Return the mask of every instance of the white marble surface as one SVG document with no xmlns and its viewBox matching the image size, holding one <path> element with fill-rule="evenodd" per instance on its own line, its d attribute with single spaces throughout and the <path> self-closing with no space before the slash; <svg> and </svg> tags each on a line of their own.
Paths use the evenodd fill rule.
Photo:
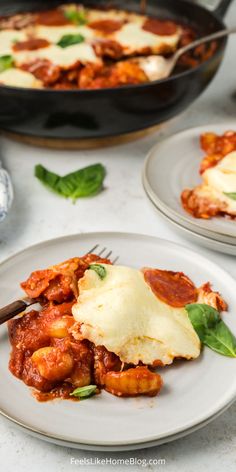
<svg viewBox="0 0 236 472">
<path fill-rule="evenodd" d="M 160 132 L 132 143 L 94 151 L 50 151 L 28 147 L 2 139 L 1 144 L 1 156 L 12 177 L 15 190 L 15 201 L 9 217 L 0 226 L 0 260 L 4 260 L 8 256 L 27 246 L 40 241 L 62 235 L 91 231 L 108 230 L 146 233 L 175 241 L 195 249 L 221 265 L 236 277 L 235 258 L 218 254 L 196 246 L 180 237 L 153 211 L 144 194 L 141 183 L 141 173 L 144 157 L 152 145 L 161 137 L 190 126 L 221 122 L 234 121 L 236 126 L 236 79 L 235 65 L 236 51 L 236 37 L 232 37 L 221 69 L 213 83 L 197 102 L 183 114 L 162 128 Z M 62 472 L 75 469 L 86 470 L 88 466 L 71 464 L 71 458 L 127 459 L 136 457 L 136 461 L 154 459 L 165 459 L 165 465 L 147 465 L 148 470 L 162 469 L 166 471 L 197 472 L 204 468 L 216 472 L 234 472 L 236 468 L 236 403 L 230 409 L 205 428 L 173 443 L 150 449 L 135 452 L 105 454 L 76 451 L 42 442 L 18 430 L 12 425 L 4 420 L 0 419 L 0 462 L 5 472 L 41 471 Z M 33 176 L 34 165 L 40 163 L 57 172 L 63 174 L 94 162 L 101 162 L 107 167 L 106 190 L 96 198 L 78 201 L 75 205 L 48 192 Z M 135 465 L 96 465 L 98 471 L 115 467 L 118 471 L 126 469 L 146 469 L 137 461 Z M 227 24 L 236 25 L 236 1 L 227 14 Z"/>
</svg>

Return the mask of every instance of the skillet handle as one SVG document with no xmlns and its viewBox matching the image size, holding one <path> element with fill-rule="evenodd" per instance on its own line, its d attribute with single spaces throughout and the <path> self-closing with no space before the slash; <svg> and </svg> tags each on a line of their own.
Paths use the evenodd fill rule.
<svg viewBox="0 0 236 472">
<path fill-rule="evenodd" d="M 232 2 L 232 0 L 220 0 L 215 9 L 214 7 L 213 13 L 219 18 L 224 18 L 225 15 L 229 7 Z"/>
<path fill-rule="evenodd" d="M 194 4 L 195 3 L 199 4 L 209 10 L 219 18 L 222 20 L 226 13 L 228 8 L 232 2 L 234 0 L 194 0 Z"/>
</svg>

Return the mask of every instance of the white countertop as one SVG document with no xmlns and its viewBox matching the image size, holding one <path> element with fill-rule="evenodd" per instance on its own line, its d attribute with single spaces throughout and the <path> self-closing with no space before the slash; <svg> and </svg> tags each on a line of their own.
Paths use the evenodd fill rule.
<svg viewBox="0 0 236 472">
<path fill-rule="evenodd" d="M 175 241 L 195 249 L 219 264 L 236 277 L 235 258 L 198 247 L 175 233 L 160 216 L 156 215 L 146 198 L 141 183 L 141 172 L 145 155 L 157 140 L 185 128 L 204 124 L 235 121 L 236 129 L 236 83 L 235 79 L 236 37 L 231 37 L 222 68 L 214 81 L 200 99 L 178 118 L 173 120 L 152 135 L 128 144 L 93 151 L 51 151 L 30 147 L 3 139 L 1 143 L 1 156 L 13 179 L 15 194 L 14 205 L 8 217 L 0 226 L 0 260 L 32 244 L 58 236 L 83 232 L 104 230 L 146 233 Z M 166 471 L 197 472 L 203 469 L 216 472 L 234 472 L 236 468 L 236 403 L 211 424 L 187 437 L 165 445 L 140 451 L 121 453 L 93 453 L 55 446 L 29 436 L 15 428 L 15 426 L 0 418 L 0 462 L 5 472 L 39 472 L 43 470 L 53 472 L 65 472 L 77 467 L 85 471 L 88 466 L 71 464 L 71 458 L 125 459 L 136 458 L 136 465 L 116 465 L 117 472 L 126 469 L 138 470 L 144 468 L 137 461 L 153 459 L 165 459 L 165 465 L 148 465 L 148 470 L 162 469 Z M 40 163 L 60 174 L 64 174 L 95 162 L 102 162 L 107 167 L 106 190 L 95 198 L 80 200 L 74 205 L 69 201 L 63 200 L 46 190 L 33 176 L 34 165 Z M 227 24 L 236 25 L 236 6 L 235 1 L 227 16 Z M 97 464 L 96 471 L 109 470 L 114 466 Z"/>
</svg>

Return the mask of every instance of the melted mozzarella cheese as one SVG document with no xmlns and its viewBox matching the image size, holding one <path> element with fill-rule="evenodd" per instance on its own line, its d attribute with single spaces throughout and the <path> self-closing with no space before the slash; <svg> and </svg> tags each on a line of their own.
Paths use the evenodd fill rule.
<svg viewBox="0 0 236 472">
<path fill-rule="evenodd" d="M 143 30 L 141 25 L 137 23 L 128 23 L 115 33 L 114 32 L 113 38 L 122 45 L 126 49 L 128 53 L 135 52 L 142 49 L 146 48 L 150 48 L 157 53 L 162 50 L 163 47 L 167 46 L 173 50 L 176 48 L 180 37 L 180 29 L 175 34 L 171 35 L 162 36 Z"/>
<path fill-rule="evenodd" d="M 118 355 L 123 362 L 136 364 L 140 361 L 150 365 L 156 360 L 160 360 L 165 364 L 170 364 L 175 357 L 196 358 L 200 355 L 200 341 L 192 326 L 185 308 L 174 308 L 161 301 L 153 292 L 145 280 L 142 272 L 131 268 L 120 266 L 112 266 L 103 264 L 106 270 L 106 276 L 102 281 L 94 270 L 87 270 L 84 276 L 79 282 L 79 298 L 72 310 L 75 319 L 80 325 L 79 336 L 88 339 L 96 345 L 103 345 L 110 351 Z"/>
<path fill-rule="evenodd" d="M 5 70 L 1 73 L 0 74 L 0 83 L 5 85 L 26 88 L 40 88 L 42 85 L 41 81 L 37 80 L 31 73 L 14 68 L 13 68 Z"/>
<path fill-rule="evenodd" d="M 236 151 L 230 153 L 221 160 L 217 165 L 206 170 L 203 175 L 203 179 L 206 184 L 221 192 L 236 192 Z"/>
<path fill-rule="evenodd" d="M 12 45 L 13 47 L 15 41 L 23 41 L 26 39 L 26 35 L 23 31 L 11 30 L 2 30 L 4 31 L 0 31 L 0 55 L 3 55 L 12 54 Z"/>
<path fill-rule="evenodd" d="M 58 43 L 61 38 L 65 35 L 70 35 L 81 34 L 84 38 L 88 39 L 92 39 L 95 35 L 93 30 L 85 26 L 76 26 L 72 25 L 60 26 L 50 26 L 50 27 L 38 25 L 35 29 L 34 32 L 35 36 L 39 38 L 42 38 L 47 40 L 51 43 Z"/>
<path fill-rule="evenodd" d="M 169 73 L 169 68 L 166 60 L 163 56 L 159 55 L 152 55 L 143 58 L 141 57 L 135 59 L 135 62 L 137 62 L 146 75 L 150 81 L 163 79 L 164 78 L 168 77 Z"/>
<path fill-rule="evenodd" d="M 236 201 L 224 194 L 227 193 L 236 193 L 236 151 L 230 153 L 226 156 L 215 166 L 206 170 L 203 175 L 204 184 L 202 188 L 204 193 L 208 194 L 212 198 L 220 200 L 227 207 L 226 209 L 231 215 L 236 215 Z"/>
<path fill-rule="evenodd" d="M 96 55 L 92 46 L 84 42 L 79 44 L 73 45 L 66 48 L 62 48 L 56 45 L 52 45 L 46 48 L 42 48 L 35 51 L 22 51 L 14 54 L 14 58 L 17 65 L 19 65 L 33 61 L 39 59 L 46 59 L 54 64 L 62 67 L 67 68 L 73 65 L 78 61 L 85 63 L 93 63 L 100 62 L 99 58 Z"/>
<path fill-rule="evenodd" d="M 104 10 L 89 9 L 87 13 L 88 21 L 91 22 L 107 20 L 129 21 L 132 21 L 141 24 L 143 24 L 146 18 L 145 16 L 133 13 L 120 10 L 111 9 L 102 11 Z"/>
</svg>

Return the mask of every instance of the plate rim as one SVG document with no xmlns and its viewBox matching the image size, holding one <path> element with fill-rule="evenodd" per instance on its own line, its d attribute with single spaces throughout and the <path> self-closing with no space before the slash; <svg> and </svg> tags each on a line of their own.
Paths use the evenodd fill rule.
<svg viewBox="0 0 236 472">
<path fill-rule="evenodd" d="M 209 250 L 209 246 L 207 242 L 219 247 L 210 248 L 210 250 L 229 256 L 230 255 L 236 257 L 236 245 L 232 245 L 232 244 L 213 239 L 204 235 L 200 234 L 196 232 L 191 229 L 184 226 L 180 223 L 176 221 L 170 216 L 165 213 L 156 203 L 152 201 L 151 197 L 147 194 L 148 200 L 153 207 L 153 208 L 167 223 L 176 227 L 176 231 L 181 231 L 181 234 L 186 233 L 185 236 L 187 240 L 191 239 L 192 243 L 201 245 Z M 198 243 L 193 239 L 198 238 L 199 239 Z M 228 251 L 226 252 L 225 246 L 227 246 Z"/>
<path fill-rule="evenodd" d="M 72 441 L 67 438 L 60 435 L 50 434 L 37 428 L 34 428 L 26 423 L 20 421 L 14 416 L 12 416 L 7 412 L 0 408 L 0 414 L 17 425 L 32 433 L 39 435 L 42 439 L 60 441 L 68 445 L 72 444 L 77 448 L 86 446 L 92 448 L 104 448 L 104 450 L 111 450 L 111 448 L 120 448 L 124 447 L 128 450 L 128 446 L 147 447 L 149 443 L 161 444 L 170 437 L 177 438 L 189 434 L 191 430 L 200 428 L 202 423 L 206 424 L 215 418 L 214 417 L 233 403 L 236 399 L 236 382 L 235 384 L 234 391 L 230 392 L 226 402 L 223 402 L 221 406 L 215 407 L 210 415 L 206 415 L 197 422 L 192 422 L 188 428 L 180 427 L 176 429 L 169 435 L 165 433 L 157 435 L 158 437 L 152 436 L 142 441 L 138 440 L 126 440 L 125 443 L 121 441 L 102 441 L 86 440 L 85 442 L 77 441 Z M 147 240 L 151 240 L 156 243 L 161 242 L 176 248 L 182 248 L 188 254 L 196 257 L 203 262 L 210 264 L 215 270 L 219 270 L 231 283 L 236 284 L 235 279 L 226 271 L 216 263 L 209 258 L 194 250 L 176 242 L 155 236 L 142 233 L 130 232 L 106 231 L 100 231 L 94 232 L 89 232 L 70 234 L 48 239 L 35 244 L 30 245 L 11 255 L 7 258 L 0 262 L 0 270 L 5 265 L 12 261 L 15 257 L 20 256 L 26 252 L 49 245 L 60 242 L 72 240 L 76 238 L 84 238 L 94 236 L 95 239 L 109 236 L 114 237 L 133 238 Z"/>
<path fill-rule="evenodd" d="M 221 241 L 210 236 L 207 236 L 197 232 L 192 229 L 187 227 L 181 222 L 181 223 L 177 221 L 171 216 L 162 209 L 152 198 L 148 193 L 146 190 L 145 190 L 148 201 L 153 205 L 156 210 L 160 212 L 163 216 L 164 217 L 174 225 L 175 225 L 181 228 L 181 230 L 188 231 L 186 232 L 194 234 L 194 236 L 204 239 L 219 245 L 224 245 L 229 247 L 230 248 L 232 247 L 235 251 L 236 252 L 236 244 L 232 244 L 225 241 Z"/>
<path fill-rule="evenodd" d="M 174 433 L 165 437 L 153 440 L 148 440 L 144 442 L 137 442 L 117 444 L 112 445 L 89 443 L 84 443 L 61 439 L 61 437 L 51 436 L 45 433 L 22 424 L 18 421 L 16 421 L 9 416 L 5 414 L 0 410 L 0 415 L 4 417 L 4 419 L 16 425 L 18 429 L 22 430 L 30 435 L 50 443 L 52 443 L 66 447 L 70 447 L 74 449 L 78 449 L 92 451 L 127 451 L 158 446 L 183 438 L 205 427 L 220 416 L 236 402 L 235 397 L 221 409 L 213 415 L 199 423 L 191 427 L 177 433 Z"/>
<path fill-rule="evenodd" d="M 154 144 L 147 154 L 142 168 L 142 183 L 145 191 L 152 196 L 153 201 L 159 202 L 165 207 L 174 215 L 186 223 L 186 226 L 189 222 L 189 220 L 186 216 L 179 213 L 175 210 L 171 208 L 162 201 L 156 194 L 153 190 L 149 182 L 148 176 L 148 167 L 154 154 L 158 149 L 158 148 L 169 140 L 173 140 L 178 137 L 184 137 L 189 133 L 193 134 L 193 132 L 200 134 L 205 130 L 209 129 L 211 132 L 211 128 L 218 127 L 224 127 L 229 129 L 233 124 L 233 128 L 236 128 L 236 121 L 234 125 L 231 120 L 229 123 L 218 123 L 207 125 L 203 125 L 195 127 L 187 127 L 182 130 L 178 131 L 163 138 L 159 141 Z M 229 232 L 228 233 L 224 233 L 220 231 L 213 231 L 209 229 L 205 231 L 209 232 L 209 236 L 218 234 L 222 236 L 226 236 L 230 237 L 236 241 L 236 236 Z M 201 225 L 196 223 L 195 219 L 191 219 L 191 224 L 201 229 Z"/>
</svg>

